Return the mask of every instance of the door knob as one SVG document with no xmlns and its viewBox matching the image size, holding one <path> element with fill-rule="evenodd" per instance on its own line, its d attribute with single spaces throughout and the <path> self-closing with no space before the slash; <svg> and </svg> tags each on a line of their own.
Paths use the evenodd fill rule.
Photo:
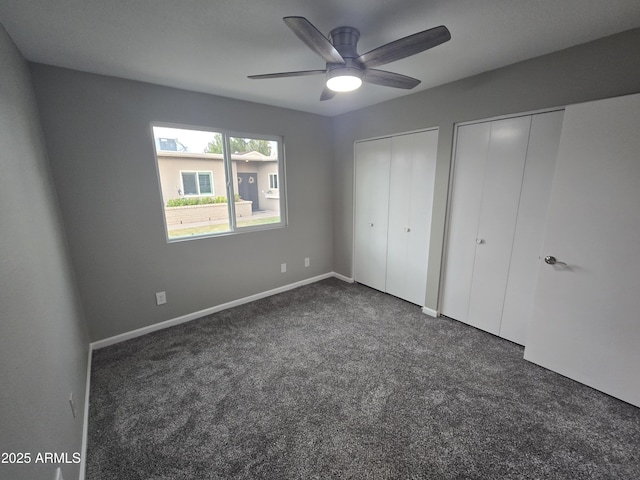
<svg viewBox="0 0 640 480">
<path fill-rule="evenodd" d="M 544 259 L 545 263 L 549 264 L 550 265 L 560 265 L 564 266 L 568 265 L 564 262 L 559 261 L 553 256 L 546 256 Z"/>
<path fill-rule="evenodd" d="M 374 226 L 374 223 L 371 222 L 370 224 L 369 222 L 369 226 L 372 227 Z"/>
<path fill-rule="evenodd" d="M 409 227 L 405 227 L 404 230 L 404 231 L 408 233 L 409 231 L 410 233 L 410 229 Z"/>
<path fill-rule="evenodd" d="M 476 243 L 478 244 L 482 244 L 484 243 L 484 239 L 480 238 L 476 238 Z"/>
</svg>

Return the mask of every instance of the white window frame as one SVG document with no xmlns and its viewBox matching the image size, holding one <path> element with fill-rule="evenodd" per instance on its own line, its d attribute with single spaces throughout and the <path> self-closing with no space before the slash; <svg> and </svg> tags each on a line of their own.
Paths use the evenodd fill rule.
<svg viewBox="0 0 640 480">
<path fill-rule="evenodd" d="M 180 170 L 180 178 L 182 189 L 182 195 L 185 197 L 205 197 L 209 196 L 214 197 L 215 193 L 213 175 L 212 171 L 181 170 Z M 196 187 L 199 193 L 193 194 L 187 194 L 184 183 L 184 174 L 194 174 L 196 178 Z M 211 193 L 202 193 L 200 189 L 200 175 L 208 175 L 210 179 Z"/>
<path fill-rule="evenodd" d="M 164 202 L 160 202 L 163 209 L 163 219 L 165 226 L 166 241 L 169 243 L 232 235 L 251 232 L 284 228 L 288 224 L 286 193 L 286 184 L 284 142 L 283 136 L 258 134 L 226 130 L 214 127 L 204 127 L 180 124 L 172 124 L 160 122 L 152 122 L 150 126 L 151 138 L 155 152 L 155 163 L 160 195 L 162 199 L 162 182 L 153 127 L 162 127 L 218 133 L 222 135 L 224 169 L 225 167 L 226 186 L 225 193 L 227 198 L 234 198 L 237 193 L 234 189 L 234 182 L 230 181 L 233 173 L 233 163 L 229 146 L 229 137 L 272 141 L 277 143 L 277 175 L 278 189 L 277 196 L 270 196 L 279 200 L 279 222 L 269 223 L 247 226 L 238 226 L 235 209 L 235 201 L 228 202 L 229 230 L 222 232 L 214 232 L 186 237 L 169 237 L 166 215 L 164 213 Z M 196 195 L 185 195 L 182 183 L 182 171 L 180 171 L 181 176 L 180 181 L 183 188 L 183 196 L 192 198 L 198 196 L 214 196 L 214 194 Z M 213 171 L 202 171 L 211 174 L 211 187 L 214 192 Z M 184 170 L 184 172 L 200 172 L 195 170 Z M 199 181 L 197 185 L 199 190 Z"/>
<path fill-rule="evenodd" d="M 269 189 L 272 190 L 278 190 L 279 186 L 278 179 L 278 173 L 269 173 Z"/>
<path fill-rule="evenodd" d="M 269 188 L 264 194 L 266 198 L 280 199 L 279 189 L 280 181 L 279 177 L 279 173 L 269 173 L 268 176 Z M 279 187 L 272 187 L 273 183 L 275 178 L 275 183 Z"/>
</svg>

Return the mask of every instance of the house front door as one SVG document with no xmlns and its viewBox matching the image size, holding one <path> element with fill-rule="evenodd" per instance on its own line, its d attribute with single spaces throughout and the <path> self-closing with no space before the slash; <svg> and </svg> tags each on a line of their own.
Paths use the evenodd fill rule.
<svg viewBox="0 0 640 480">
<path fill-rule="evenodd" d="M 243 200 L 252 201 L 252 211 L 259 211 L 258 178 L 257 173 L 246 173 L 238 173 L 238 194 Z"/>
</svg>

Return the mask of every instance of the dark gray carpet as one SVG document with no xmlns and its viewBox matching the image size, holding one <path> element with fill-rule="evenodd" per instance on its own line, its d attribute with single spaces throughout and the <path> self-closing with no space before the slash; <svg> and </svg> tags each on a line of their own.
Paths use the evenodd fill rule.
<svg viewBox="0 0 640 480">
<path fill-rule="evenodd" d="M 421 313 L 420 308 L 362 286 L 330 279 L 93 352 L 86 475 L 88 480 L 149 479 L 640 479 L 640 409 L 620 401 L 522 360 L 523 348 L 447 318 L 433 319 Z"/>
</svg>

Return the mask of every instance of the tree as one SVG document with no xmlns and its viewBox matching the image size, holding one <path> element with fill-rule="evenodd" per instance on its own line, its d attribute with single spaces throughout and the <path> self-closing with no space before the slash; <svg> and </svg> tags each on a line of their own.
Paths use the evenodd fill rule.
<svg viewBox="0 0 640 480">
<path fill-rule="evenodd" d="M 233 137 L 229 137 L 229 146 L 232 154 L 241 154 L 255 151 L 267 156 L 271 156 L 271 142 L 266 140 Z M 215 133 L 212 141 L 210 141 L 205 149 L 205 153 L 223 153 L 223 146 L 222 135 L 219 133 Z"/>
<path fill-rule="evenodd" d="M 215 133 L 212 141 L 208 142 L 207 146 L 204 151 L 204 153 L 216 153 L 220 154 L 223 153 L 223 148 L 222 135 L 219 133 Z"/>
<path fill-rule="evenodd" d="M 271 156 L 271 144 L 268 140 L 248 139 L 237 139 L 240 140 L 244 140 L 246 147 L 246 152 L 255 151 L 259 152 L 266 156 Z"/>
</svg>

